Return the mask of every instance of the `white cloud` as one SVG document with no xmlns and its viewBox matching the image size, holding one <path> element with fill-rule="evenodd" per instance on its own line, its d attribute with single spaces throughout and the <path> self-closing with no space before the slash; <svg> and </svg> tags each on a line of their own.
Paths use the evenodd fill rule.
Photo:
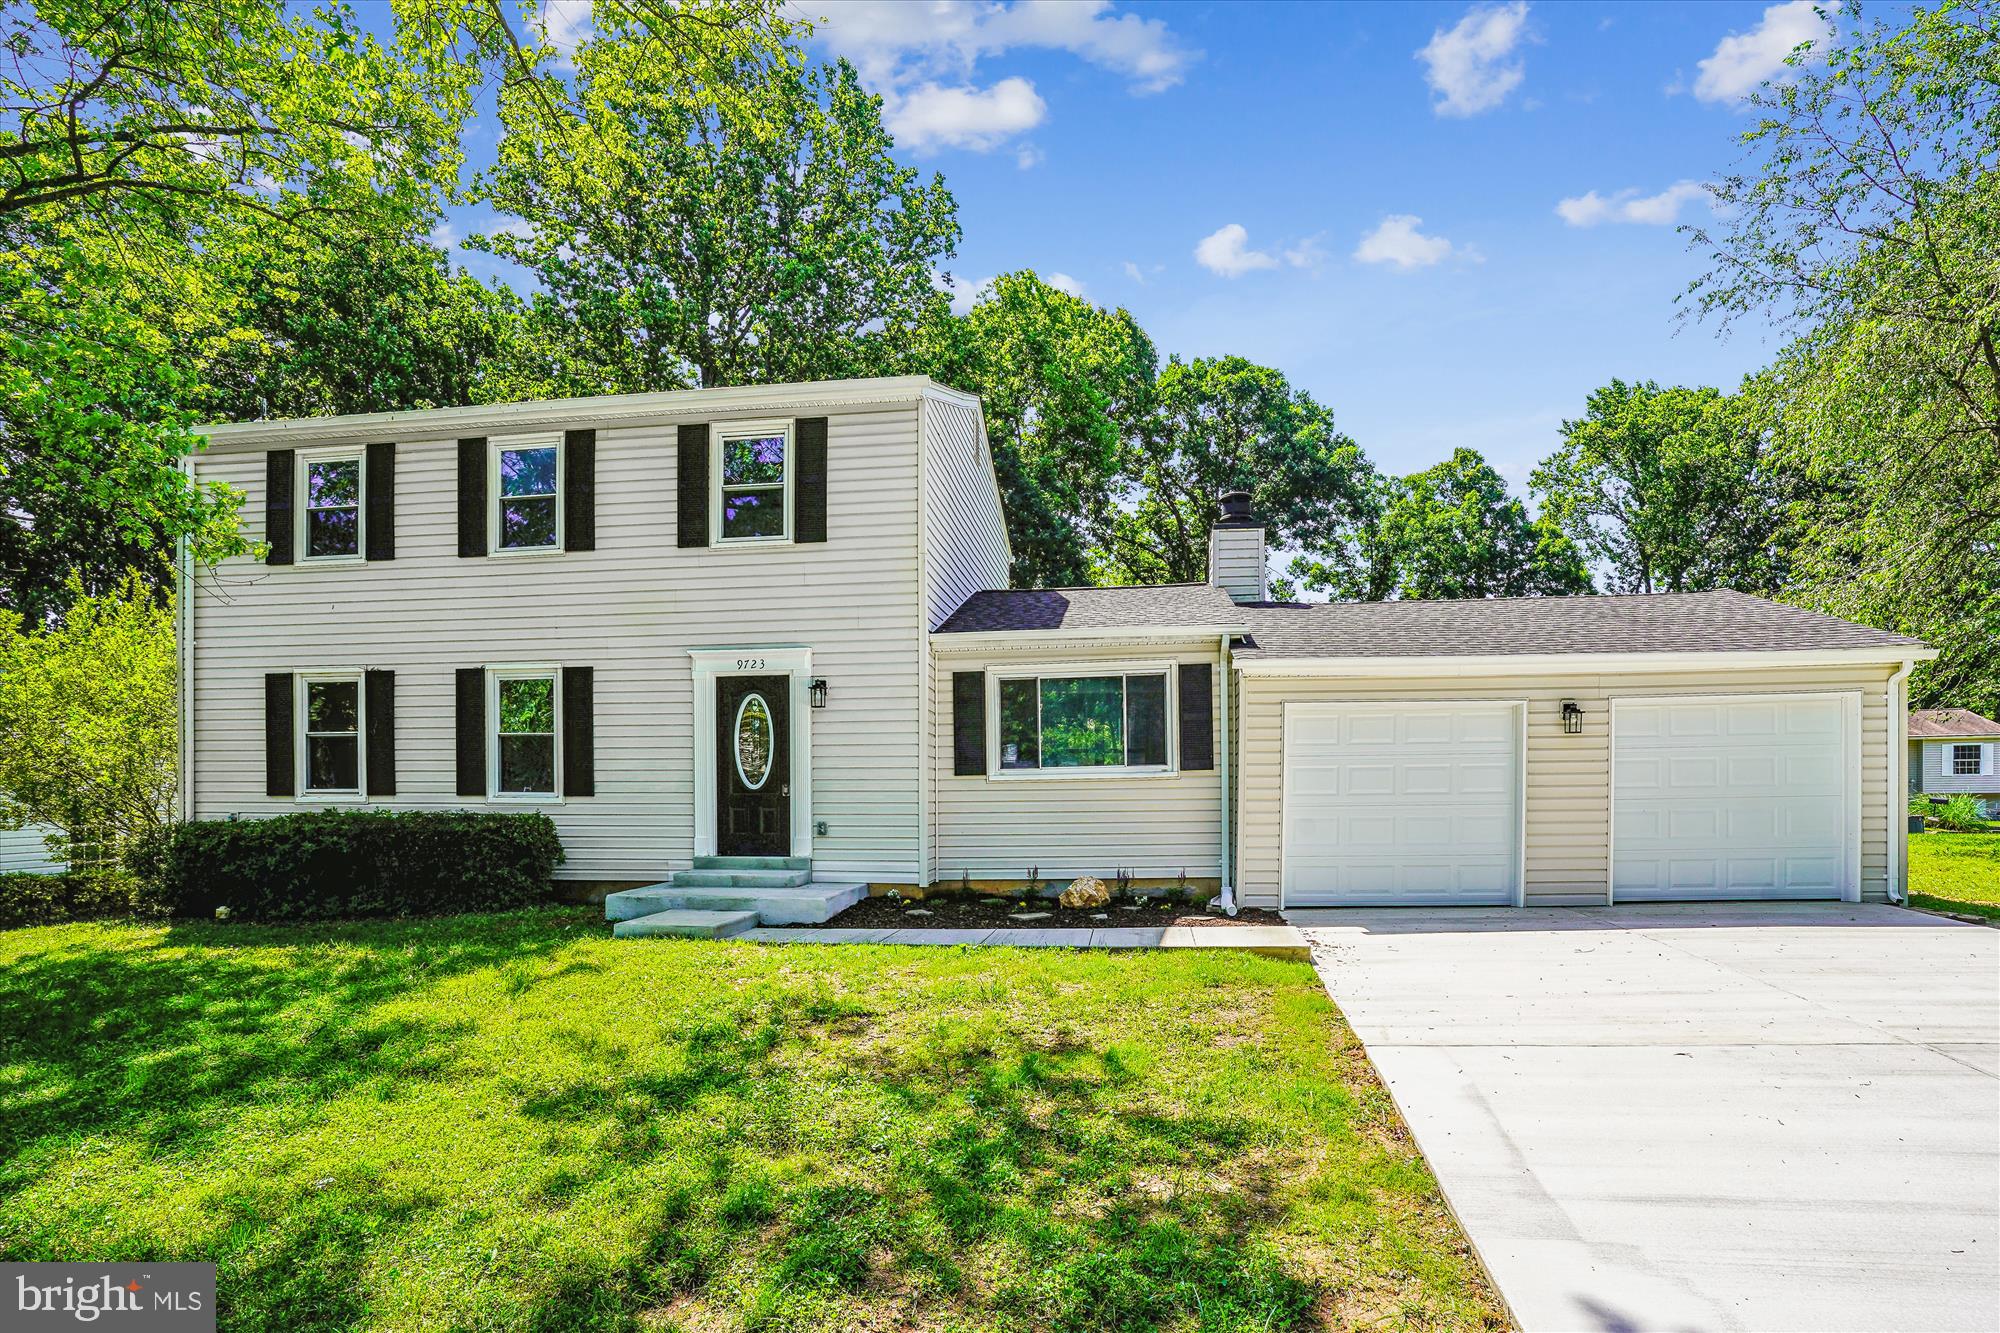
<svg viewBox="0 0 2000 1333">
<path fill-rule="evenodd" d="M 1712 55 L 1698 62 L 1693 91 L 1698 100 L 1727 103 L 1737 101 L 1767 81 L 1785 74 L 1787 57 L 1803 43 L 1814 42 L 1819 53 L 1834 37 L 1833 23 L 1818 11 L 1822 7 L 1830 13 L 1839 8 L 1839 0 L 1790 0 L 1765 8 L 1758 26 L 1745 33 L 1733 33 L 1721 39 Z"/>
<path fill-rule="evenodd" d="M 556 53 L 558 68 L 573 68 L 573 58 L 577 46 L 595 34 L 592 19 L 592 0 L 544 0 L 538 15 L 546 45 Z"/>
<path fill-rule="evenodd" d="M 1016 150 L 1016 164 L 1018 168 L 1025 171 L 1041 164 L 1045 159 L 1045 153 L 1035 144 L 1021 144 Z"/>
<path fill-rule="evenodd" d="M 1388 263 L 1405 270 L 1434 265 L 1456 254 L 1465 258 L 1477 258 L 1476 253 L 1454 245 L 1446 238 L 1423 235 L 1420 230 L 1421 218 L 1414 215 L 1389 215 L 1372 231 L 1363 237 L 1354 252 L 1354 258 L 1366 263 Z"/>
<path fill-rule="evenodd" d="M 1081 298 L 1085 297 L 1085 287 L 1081 281 L 1063 272 L 1057 271 L 1042 275 L 1043 281 L 1052 287 L 1074 297 Z"/>
<path fill-rule="evenodd" d="M 1474 6 L 1450 29 L 1435 29 L 1431 41 L 1415 55 L 1426 67 L 1426 80 L 1438 97 L 1432 105 L 1436 114 L 1446 116 L 1471 116 L 1496 107 L 1523 81 L 1525 70 L 1520 59 L 1509 59 L 1526 37 L 1527 0 L 1515 0 L 1505 5 Z"/>
<path fill-rule="evenodd" d="M 903 94 L 884 95 L 887 127 L 901 145 L 920 151 L 946 146 L 985 152 L 998 147 L 1011 137 L 1042 124 L 1047 106 L 1028 80 L 1011 76 L 983 90 L 970 86 L 947 87 L 928 83 Z"/>
<path fill-rule="evenodd" d="M 1129 260 L 1123 262 L 1123 269 L 1126 275 L 1134 282 L 1144 286 L 1147 280 L 1144 272 L 1137 263 Z"/>
<path fill-rule="evenodd" d="M 994 278 L 968 279 L 949 273 L 934 273 L 932 279 L 934 287 L 948 295 L 950 308 L 954 314 L 964 316 L 976 305 L 993 291 Z"/>
<path fill-rule="evenodd" d="M 1279 261 L 1270 254 L 1248 248 L 1248 232 L 1241 224 L 1230 223 L 1200 241 L 1194 251 L 1194 257 L 1202 266 L 1223 277 L 1234 278 L 1255 270 L 1276 267 Z"/>
<path fill-rule="evenodd" d="M 1321 243 L 1324 233 L 1320 233 L 1302 239 L 1282 251 L 1284 262 L 1293 267 L 1304 269 L 1316 269 L 1323 265 L 1328 256 Z"/>
<path fill-rule="evenodd" d="M 463 233 L 448 218 L 440 218 L 427 235 L 427 239 L 431 245 L 441 249 L 451 250 L 463 237 Z"/>
<path fill-rule="evenodd" d="M 1556 211 L 1567 224 L 1576 227 L 1589 227 L 1608 222 L 1666 226 L 1677 223 L 1683 204 L 1707 197 L 1706 188 L 1699 182 L 1684 179 L 1655 194 L 1642 196 L 1636 188 L 1626 189 L 1605 198 L 1593 190 L 1581 196 L 1564 198 L 1556 205 Z"/>
<path fill-rule="evenodd" d="M 1115 12 L 1111 0 L 1018 0 L 1013 5 L 967 0 L 793 0 L 792 11 L 820 22 L 817 35 L 837 54 L 847 57 L 870 82 L 884 88 L 951 77 L 967 78 L 978 59 L 1017 49 L 1059 49 L 1128 78 L 1135 93 L 1157 93 L 1178 83 L 1200 53 L 1183 46 L 1161 19 Z"/>
</svg>

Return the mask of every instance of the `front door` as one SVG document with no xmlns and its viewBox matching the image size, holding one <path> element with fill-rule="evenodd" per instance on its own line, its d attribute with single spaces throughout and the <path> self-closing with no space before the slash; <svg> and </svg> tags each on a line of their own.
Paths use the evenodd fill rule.
<svg viewBox="0 0 2000 1333">
<path fill-rule="evenodd" d="M 717 851 L 723 856 L 787 856 L 791 852 L 788 706 L 790 679 L 784 676 L 719 676 L 716 681 L 717 765 Z"/>
</svg>

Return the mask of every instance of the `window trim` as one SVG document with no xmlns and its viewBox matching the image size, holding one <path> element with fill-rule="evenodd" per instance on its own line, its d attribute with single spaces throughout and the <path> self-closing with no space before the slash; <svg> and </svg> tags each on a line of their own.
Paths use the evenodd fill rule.
<svg viewBox="0 0 2000 1333">
<path fill-rule="evenodd" d="M 1985 775 L 1985 746 L 1977 742 L 1952 742 L 1947 755 L 1947 777 L 1973 777 Z M 1958 767 L 1961 749 L 1971 751 L 1973 767 L 1970 771 L 1961 771 Z"/>
<path fill-rule="evenodd" d="M 488 555 L 509 558 L 540 557 L 562 554 L 566 548 L 566 465 L 564 435 L 558 431 L 552 435 L 536 434 L 489 438 L 487 462 L 487 535 Z M 546 448 L 554 449 L 554 480 L 555 524 L 553 543 L 531 547 L 506 547 L 502 545 L 500 460 L 503 453 Z"/>
<path fill-rule="evenodd" d="M 562 668 L 554 664 L 488 666 L 485 670 L 485 750 L 487 799 L 492 802 L 538 804 L 563 804 L 563 695 Z M 499 688 L 502 680 L 547 679 L 552 682 L 553 730 L 553 767 L 554 789 L 549 792 L 502 792 L 499 780 L 500 725 Z"/>
<path fill-rule="evenodd" d="M 1180 775 L 1178 721 L 1178 659 L 1137 660 L 1111 659 L 1099 662 L 1062 662 L 986 668 L 986 744 L 988 780 L 1004 781 L 1173 778 Z M 1163 765 L 1002 768 L 1001 747 L 1000 689 L 1003 681 L 1115 676 L 1123 677 L 1157 675 L 1166 678 L 1163 700 L 1167 762 Z M 1038 740 L 1040 700 L 1038 685 Z"/>
<path fill-rule="evenodd" d="M 367 801 L 367 709 L 365 673 L 360 667 L 297 672 L 293 674 L 294 704 L 294 801 L 355 803 Z M 309 686 L 314 683 L 353 683 L 356 691 L 357 786 L 352 789 L 314 789 L 310 787 L 309 739 L 311 734 L 308 704 Z M 347 733 L 321 733 L 328 735 L 342 735 Z"/>
<path fill-rule="evenodd" d="M 340 444 L 296 451 L 294 462 L 294 564 L 318 566 L 366 563 L 368 474 L 365 444 Z M 310 555 L 310 468 L 313 463 L 352 461 L 357 463 L 356 548 L 352 554 Z"/>
<path fill-rule="evenodd" d="M 709 447 L 709 527 L 711 548 L 750 548 L 794 545 L 796 529 L 796 434 L 792 420 L 751 420 L 711 423 Z M 785 443 L 784 478 L 782 484 L 784 529 L 780 535 L 759 537 L 727 537 L 723 535 L 723 496 L 725 489 L 747 489 L 743 487 L 724 487 L 723 464 L 728 440 L 781 436 Z"/>
</svg>

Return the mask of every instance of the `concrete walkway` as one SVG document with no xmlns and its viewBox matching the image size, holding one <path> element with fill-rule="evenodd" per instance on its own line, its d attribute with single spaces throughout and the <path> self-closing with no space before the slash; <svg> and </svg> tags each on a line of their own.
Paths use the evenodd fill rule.
<svg viewBox="0 0 2000 1333">
<path fill-rule="evenodd" d="M 1239 926 L 1170 926 L 1103 928 L 999 928 L 977 929 L 917 928 L 821 928 L 817 929 L 757 928 L 742 933 L 735 938 L 762 943 L 887 944 L 924 946 L 1053 947 L 1107 949 L 1235 949 L 1267 956 L 1306 959 L 1310 951 L 1304 936 L 1292 926 Z"/>
<path fill-rule="evenodd" d="M 1520 1325 L 1529 1330 L 1928 1330 L 2000 1328 L 2000 930 L 1877 905 L 1779 904 L 1611 908 L 1297 911 L 1329 993 L 1358 1032 Z"/>
</svg>

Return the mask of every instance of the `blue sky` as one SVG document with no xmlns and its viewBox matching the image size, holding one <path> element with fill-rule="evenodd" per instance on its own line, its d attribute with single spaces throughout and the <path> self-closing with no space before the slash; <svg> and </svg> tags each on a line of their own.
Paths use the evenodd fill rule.
<svg viewBox="0 0 2000 1333">
<path fill-rule="evenodd" d="M 1613 376 L 1732 387 L 1774 351 L 1760 329 L 1676 325 L 1674 299 L 1700 268 L 1673 225 L 1708 216 L 1699 185 L 1737 164 L 1745 93 L 1824 27 L 1808 0 L 1774 4 L 1258 4 L 968 3 L 957 0 L 806 0 L 798 10 L 822 19 L 817 50 L 850 58 L 884 102 L 903 160 L 942 172 L 959 202 L 964 239 L 952 270 L 962 302 L 990 275 L 1026 266 L 1137 316 L 1165 355 L 1240 354 L 1276 367 L 1334 409 L 1338 421 L 1385 470 L 1407 473 L 1472 445 L 1519 487 L 1591 389 Z M 551 0 L 544 17 L 558 38 L 588 22 L 580 0 Z M 454 209 L 454 226 L 477 227 L 482 212 Z"/>
</svg>

